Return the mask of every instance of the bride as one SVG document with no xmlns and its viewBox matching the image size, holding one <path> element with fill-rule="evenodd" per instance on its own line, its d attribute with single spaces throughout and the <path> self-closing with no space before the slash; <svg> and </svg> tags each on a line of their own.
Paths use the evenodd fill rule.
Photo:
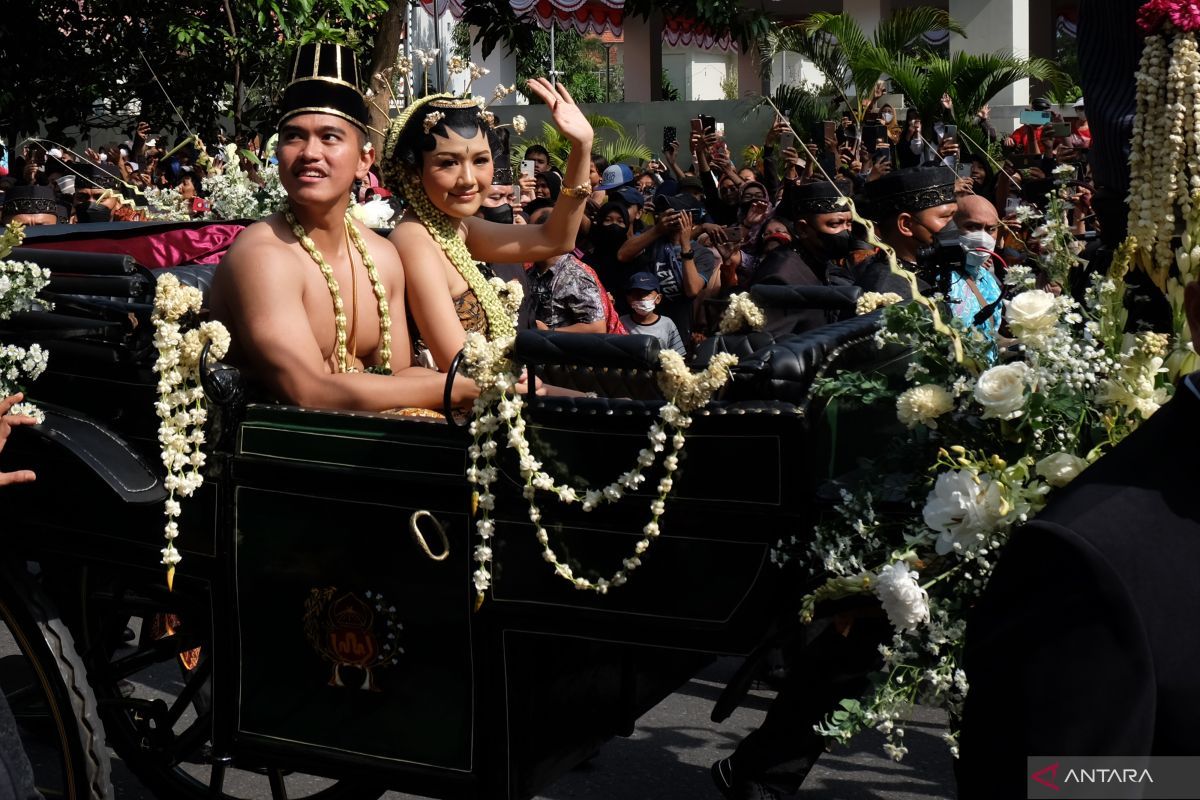
<svg viewBox="0 0 1200 800">
<path fill-rule="evenodd" d="M 555 124 L 572 145 L 560 195 L 545 225 L 516 226 L 488 221 L 475 216 L 492 181 L 497 151 L 493 149 L 492 116 L 471 98 L 442 94 L 421 98 L 405 109 L 390 126 L 385 147 L 385 170 L 391 185 L 402 193 L 410 208 L 389 237 L 403 260 L 408 308 L 436 367 L 444 372 L 463 345 L 467 331 L 482 331 L 490 340 L 514 334 L 515 325 L 488 279 L 486 263 L 523 263 L 546 260 L 573 249 L 591 187 L 589 179 L 593 129 L 564 86 L 540 78 L 528 82 L 529 90 L 550 106 Z"/>
</svg>

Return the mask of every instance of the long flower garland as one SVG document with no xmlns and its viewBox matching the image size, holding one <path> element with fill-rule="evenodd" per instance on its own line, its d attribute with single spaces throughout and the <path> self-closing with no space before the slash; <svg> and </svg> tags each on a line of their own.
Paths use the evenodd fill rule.
<svg viewBox="0 0 1200 800">
<path fill-rule="evenodd" d="M 1134 262 L 1148 272 L 1160 288 L 1165 288 L 1173 257 L 1171 241 L 1177 230 L 1177 220 L 1190 214 L 1193 193 L 1200 190 L 1200 59 L 1196 36 L 1198 22 L 1189 11 L 1190 3 L 1167 0 L 1155 0 L 1145 5 L 1139 16 L 1139 25 L 1147 34 L 1135 80 L 1137 101 L 1132 136 L 1128 229 L 1129 238 L 1134 244 Z"/>
<path fill-rule="evenodd" d="M 674 484 L 673 477 L 693 411 L 705 405 L 726 381 L 737 356 L 726 353 L 715 356 L 705 372 L 691 373 L 675 351 L 663 351 L 660 356 L 659 385 L 669 401 L 659 410 L 659 421 L 649 426 L 647 447 L 640 450 L 635 466 L 601 489 L 576 488 L 556 481 L 533 455 L 522 414 L 524 400 L 512 392 L 518 382 L 514 364 L 509 358 L 513 339 L 491 341 L 477 333 L 468 334 L 464 352 L 468 373 L 481 388 L 470 429 L 473 441 L 467 452 L 471 460 L 466 479 L 477 488 L 474 502 L 480 514 L 475 526 L 480 539 L 473 556 L 478 565 L 473 575 L 479 606 L 491 584 L 492 539 L 496 529 L 490 513 L 495 509 L 495 496 L 490 488 L 500 475 L 494 461 L 499 451 L 496 435 L 505 427 L 507 447 L 516 451 L 530 519 L 545 559 L 558 575 L 580 589 L 606 594 L 609 588 L 622 586 L 661 531 L 659 522 Z M 663 453 L 664 474 L 649 505 L 651 517 L 633 551 L 610 577 L 593 580 L 580 575 L 555 552 L 542 521 L 542 511 L 536 501 L 538 491 L 550 494 L 566 505 L 579 502 L 585 513 L 622 499 L 626 492 L 638 489 L 645 481 L 644 471 L 657 463 L 659 453 Z"/>
<path fill-rule="evenodd" d="M 202 468 L 205 462 L 203 426 L 208 419 L 204 391 L 200 384 L 200 357 L 206 345 L 210 345 L 210 357 L 220 359 L 227 353 L 231 337 L 222 323 L 212 321 L 203 323 L 197 328 L 184 332 L 182 320 L 200 311 L 202 296 L 199 289 L 182 285 L 174 275 L 162 274 L 157 279 L 153 320 L 155 331 L 154 342 L 159 354 L 153 369 L 159 376 L 158 389 L 159 399 L 155 406 L 160 422 L 158 433 L 162 460 L 168 472 L 163 483 L 169 494 L 164 506 L 166 546 L 162 548 L 162 563 L 168 567 L 167 584 L 172 587 L 175 568 L 182 558 L 175 545 L 182 508 L 179 499 L 191 496 L 203 483 Z"/>
<path fill-rule="evenodd" d="M 335 316 L 336 354 L 340 371 L 346 373 L 356 371 L 351 363 L 347 345 L 347 319 L 344 312 L 344 303 L 331 266 L 325 259 L 289 207 L 284 213 L 293 233 L 310 257 L 317 265 L 326 282 L 332 300 Z M 348 237 L 360 255 L 368 275 L 377 303 L 380 323 L 379 365 L 370 369 L 391 375 L 391 322 L 386 290 L 382 283 L 375 264 L 353 221 L 353 215 L 348 208 L 344 222 Z"/>
</svg>

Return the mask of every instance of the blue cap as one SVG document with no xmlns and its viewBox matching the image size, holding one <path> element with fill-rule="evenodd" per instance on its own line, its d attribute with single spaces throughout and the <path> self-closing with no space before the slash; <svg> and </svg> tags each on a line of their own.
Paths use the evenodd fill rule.
<svg viewBox="0 0 1200 800">
<path fill-rule="evenodd" d="M 634 173 L 630 166 L 623 164 L 614 164 L 606 168 L 602 174 L 600 186 L 595 187 L 599 190 L 605 191 L 626 185 L 630 183 L 634 180 Z"/>
<path fill-rule="evenodd" d="M 632 274 L 627 282 L 626 291 L 633 291 L 638 290 L 645 291 L 660 291 L 660 284 L 658 279 L 655 274 L 645 271 Z"/>
<path fill-rule="evenodd" d="M 614 190 L 610 193 L 610 197 L 615 196 L 628 205 L 636 205 L 641 206 L 646 204 L 646 198 L 642 193 L 632 186 L 626 186 Z"/>
</svg>

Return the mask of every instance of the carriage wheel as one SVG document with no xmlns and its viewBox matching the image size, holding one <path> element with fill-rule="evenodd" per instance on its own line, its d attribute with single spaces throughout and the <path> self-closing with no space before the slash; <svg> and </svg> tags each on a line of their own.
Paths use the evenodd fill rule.
<svg viewBox="0 0 1200 800">
<path fill-rule="evenodd" d="M 11 564 L 0 567 L 0 654 L 0 685 L 17 725 L 23 747 L 30 758 L 35 784 L 44 797 L 89 800 L 107 800 L 110 796 L 110 762 L 96 699 L 88 683 L 84 664 L 77 652 L 72 635 L 34 577 L 21 566 Z"/>
<path fill-rule="evenodd" d="M 156 796 L 187 800 L 273 798 L 320 800 L 374 800 L 384 791 L 375 786 L 286 772 L 266 765 L 214 759 L 212 748 L 211 667 L 212 613 L 206 589 L 177 580 L 174 593 L 152 583 L 131 584 L 101 574 L 93 567 L 83 569 L 83 624 L 86 634 L 89 670 L 101 707 L 110 744 L 131 770 Z M 127 642 L 130 628 L 135 638 Z"/>
</svg>

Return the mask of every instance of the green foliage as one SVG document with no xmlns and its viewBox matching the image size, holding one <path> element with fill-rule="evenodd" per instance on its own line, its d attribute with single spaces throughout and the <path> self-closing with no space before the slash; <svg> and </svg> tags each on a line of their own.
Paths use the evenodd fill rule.
<svg viewBox="0 0 1200 800">
<path fill-rule="evenodd" d="M 634 164 L 650 160 L 652 153 L 649 148 L 627 135 L 623 127 L 614 119 L 601 115 L 588 115 L 588 119 L 596 134 L 593 151 L 601 155 L 610 163 Z M 524 138 L 512 148 L 512 164 L 514 171 L 518 168 L 526 147 L 536 144 L 542 145 L 549 152 L 551 164 L 564 171 L 570 151 L 570 143 L 552 123 L 543 123 L 541 134 L 536 137 Z"/>
<path fill-rule="evenodd" d="M 974 54 L 960 52 L 947 59 L 939 56 L 895 56 L 885 63 L 889 75 L 905 96 L 909 105 L 917 108 L 923 119 L 933 119 L 947 116 L 941 105 L 942 94 L 949 94 L 953 102 L 953 117 L 961 129 L 973 125 L 973 118 L 977 111 L 1003 89 L 1022 79 L 1028 78 L 1043 81 L 1057 88 L 1069 80 L 1054 63 L 1046 59 L 1034 58 L 1027 59 L 1005 52 Z"/>
<path fill-rule="evenodd" d="M 663 69 L 661 75 L 661 87 L 662 95 L 661 99 L 664 101 L 676 101 L 680 100 L 679 90 L 674 86 L 667 71 Z"/>
<path fill-rule="evenodd" d="M 5 25 L 0 26 L 0 129 L 31 134 L 44 121 L 52 139 L 69 127 L 131 128 L 134 119 L 146 119 L 156 132 L 193 130 L 208 138 L 212 127 L 226 112 L 240 118 L 244 128 L 267 130 L 274 125 L 275 109 L 292 51 L 297 44 L 319 38 L 347 43 L 359 49 L 366 63 L 379 17 L 388 9 L 389 0 L 230 0 L 231 23 L 223 0 L 90 0 L 86 3 L 20 3 L 6 10 Z M 160 81 L 187 124 L 182 124 L 154 78 Z M 235 83 L 242 87 L 235 98 Z"/>
<path fill-rule="evenodd" d="M 915 59 L 928 52 L 920 38 L 931 30 L 944 29 L 966 36 L 962 27 L 943 10 L 923 6 L 897 10 L 889 19 L 881 22 L 872 37 L 868 38 L 854 18 L 849 14 L 814 13 L 805 22 L 771 31 L 759 44 L 760 66 L 764 75 L 769 76 L 773 57 L 780 52 L 797 52 L 812 62 L 838 92 L 841 99 L 861 123 L 862 113 L 859 102 L 851 100 L 850 89 L 857 99 L 870 98 L 877 82 L 889 69 L 893 60 L 911 53 Z"/>
<path fill-rule="evenodd" d="M 721 81 L 720 86 L 724 100 L 737 100 L 739 96 L 739 86 L 737 73 L 735 71 L 730 73 Z"/>
<path fill-rule="evenodd" d="M 565 83 L 573 98 L 580 103 L 603 102 L 604 91 L 596 72 L 603 63 L 602 49 L 599 56 L 596 51 L 598 44 L 591 42 L 575 31 L 556 31 L 554 46 L 554 67 L 560 74 L 559 80 Z M 550 36 L 548 31 L 537 30 L 532 33 L 526 46 L 517 51 L 517 75 L 519 87 L 531 78 L 548 76 L 551 65 L 550 52 Z M 530 97 L 530 103 L 542 103 L 538 97 Z"/>
<path fill-rule="evenodd" d="M 815 381 L 812 389 L 813 395 L 818 397 L 839 398 L 846 403 L 867 406 L 884 399 L 895 398 L 896 392 L 889 388 L 886 376 L 861 372 L 841 372 L 834 376 L 821 378 Z"/>
<path fill-rule="evenodd" d="M 769 98 L 763 97 L 754 105 L 755 109 L 765 106 L 772 106 L 787 117 L 792 128 L 802 140 L 807 140 L 810 131 L 815 123 L 834 118 L 834 104 L 829 96 L 820 94 L 803 85 L 783 84 Z"/>
</svg>

